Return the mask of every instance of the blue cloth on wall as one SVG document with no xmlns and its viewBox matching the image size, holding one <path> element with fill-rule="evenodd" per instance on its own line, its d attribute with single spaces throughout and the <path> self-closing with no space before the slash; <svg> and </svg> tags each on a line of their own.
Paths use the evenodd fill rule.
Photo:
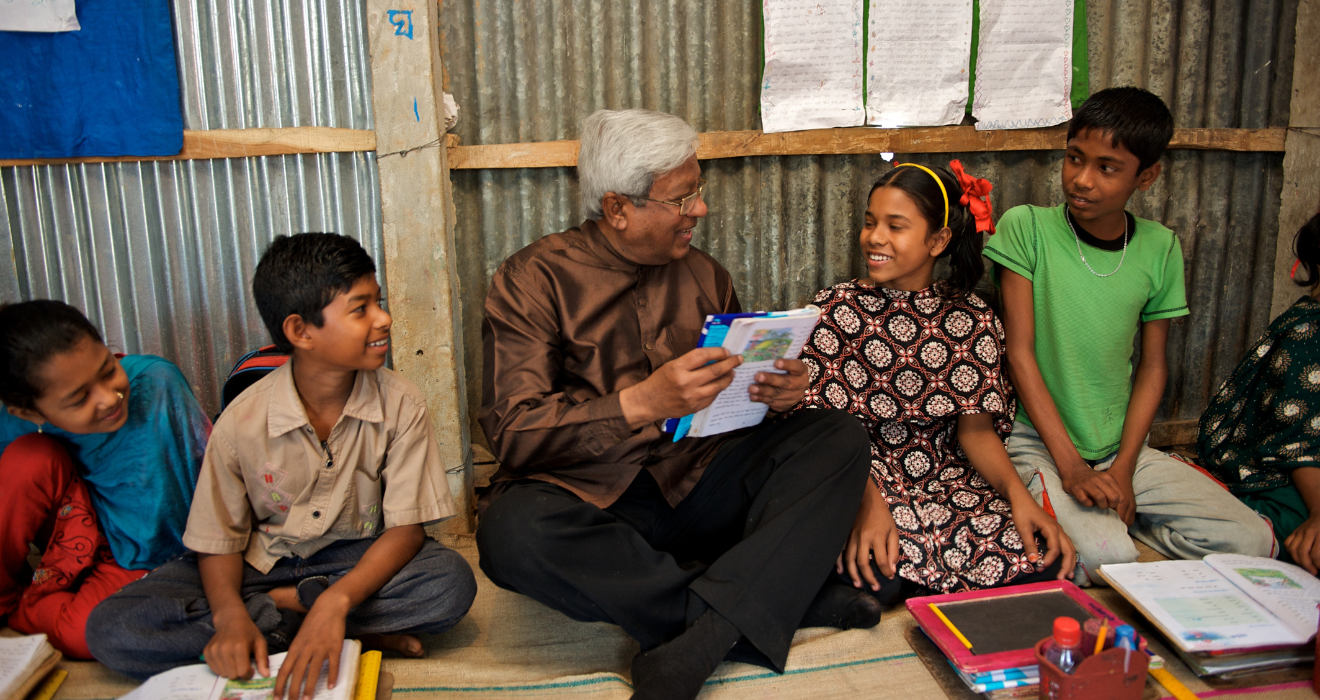
<svg viewBox="0 0 1320 700">
<path fill-rule="evenodd" d="M 128 569 L 151 569 L 186 551 L 182 539 L 203 456 L 212 426 L 178 368 L 166 360 L 151 355 L 131 355 L 119 360 L 130 381 L 128 419 L 123 427 L 111 433 L 72 434 L 47 425 L 44 432 L 60 440 L 68 450 L 79 473 L 87 483 L 96 515 L 118 565 Z M 38 426 L 4 412 L 0 412 L 0 452 L 19 436 L 36 431 Z"/>
<path fill-rule="evenodd" d="M 76 10 L 82 30 L 56 33 L 0 32 L 0 159 L 174 155 L 182 150 L 182 120 L 170 4 L 169 0 L 78 0 Z"/>
</svg>

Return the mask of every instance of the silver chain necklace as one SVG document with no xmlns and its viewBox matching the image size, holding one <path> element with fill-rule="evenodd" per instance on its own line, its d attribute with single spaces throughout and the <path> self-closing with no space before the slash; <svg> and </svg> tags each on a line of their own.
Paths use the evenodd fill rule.
<svg viewBox="0 0 1320 700">
<path fill-rule="evenodd" d="M 1071 215 L 1065 211 L 1065 217 L 1070 229 L 1074 234 L 1078 253 L 1081 260 L 1091 273 L 1097 277 L 1104 278 L 1112 276 L 1118 272 L 1124 262 L 1128 243 L 1128 222 L 1126 212 L 1124 215 L 1124 242 L 1119 264 L 1114 270 L 1109 273 L 1105 274 L 1098 273 L 1090 266 L 1083 253 L 1080 238 L 1073 223 Z"/>
</svg>

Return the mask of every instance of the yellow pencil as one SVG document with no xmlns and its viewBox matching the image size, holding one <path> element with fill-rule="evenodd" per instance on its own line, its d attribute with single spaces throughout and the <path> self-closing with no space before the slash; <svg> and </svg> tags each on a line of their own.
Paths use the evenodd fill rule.
<svg viewBox="0 0 1320 700">
<path fill-rule="evenodd" d="M 1103 649 L 1106 639 L 1108 631 L 1107 621 L 1102 621 L 1102 624 L 1100 628 L 1093 653 L 1094 654 L 1099 654 Z"/>
<path fill-rule="evenodd" d="M 934 614 L 937 615 L 965 646 L 970 650 L 972 649 L 972 644 L 954 625 L 942 612 L 935 604 L 931 603 L 929 607 Z"/>
<path fill-rule="evenodd" d="M 1152 669 L 1148 670 L 1149 675 L 1162 685 L 1178 700 L 1199 700 L 1198 696 L 1193 693 L 1180 682 L 1168 671 L 1164 669 Z"/>
<path fill-rule="evenodd" d="M 36 690 L 29 696 L 31 700 L 51 700 L 69 673 L 62 669 L 57 669 L 49 674 Z"/>
</svg>

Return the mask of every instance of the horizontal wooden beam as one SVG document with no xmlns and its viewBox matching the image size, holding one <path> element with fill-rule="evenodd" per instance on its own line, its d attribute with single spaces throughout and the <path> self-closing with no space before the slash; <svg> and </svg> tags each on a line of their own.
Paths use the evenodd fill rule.
<svg viewBox="0 0 1320 700">
<path fill-rule="evenodd" d="M 697 155 L 702 160 L 756 156 L 871 154 L 887 152 L 905 154 L 1053 150 L 1063 149 L 1067 128 L 978 131 L 972 126 L 887 129 L 857 127 L 768 134 L 757 131 L 708 132 L 701 134 Z M 368 152 L 376 150 L 376 136 L 374 131 L 317 127 L 184 131 L 183 151 L 173 156 L 138 156 L 0 160 L 0 167 L 81 163 L 185 160 L 341 152 Z M 447 134 L 445 139 L 451 170 L 562 167 L 576 166 L 578 140 L 469 146 L 460 146 L 456 135 Z M 1283 152 L 1287 128 L 1261 129 L 1177 129 L 1169 148 L 1250 152 Z"/>
<path fill-rule="evenodd" d="M 856 127 L 767 134 L 757 131 L 711 132 L 701 134 L 697 155 L 702 160 L 755 156 L 869 154 L 888 152 L 904 154 L 1052 150 L 1065 148 L 1066 126 L 1038 129 L 978 131 L 971 126 L 889 129 Z M 471 169 L 568 167 L 576 165 L 578 141 L 562 141 L 450 147 L 449 153 L 450 170 Z M 1177 129 L 1169 147 L 1176 149 L 1219 150 L 1253 152 L 1283 152 L 1286 129 L 1282 128 L 1264 129 Z"/>
<path fill-rule="evenodd" d="M 374 131 L 321 127 L 293 127 L 289 128 L 272 128 L 183 131 L 183 150 L 177 155 L 165 156 L 88 157 L 67 159 L 38 159 L 0 160 L 0 167 L 85 163 L 183 160 L 248 157 L 312 153 L 367 152 L 376 150 L 376 136 Z"/>
</svg>

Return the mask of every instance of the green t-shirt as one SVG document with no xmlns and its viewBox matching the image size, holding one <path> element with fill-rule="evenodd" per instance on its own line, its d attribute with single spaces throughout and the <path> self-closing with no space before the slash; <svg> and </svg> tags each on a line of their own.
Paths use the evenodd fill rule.
<svg viewBox="0 0 1320 700">
<path fill-rule="evenodd" d="M 1083 458 L 1095 460 L 1109 455 L 1118 449 L 1130 395 L 1134 339 L 1141 323 L 1187 315 L 1182 252 L 1178 239 L 1170 230 L 1155 222 L 1137 218 L 1122 265 L 1116 274 L 1104 278 L 1094 275 L 1078 256 L 1078 241 L 1065 219 L 1065 204 L 1048 209 L 1024 204 L 1005 212 L 983 253 L 996 264 L 992 274 L 997 285 L 1001 265 L 1032 281 L 1035 318 L 1035 353 L 1040 372 L 1073 442 Z M 1088 263 L 1098 272 L 1105 274 L 1118 267 L 1122 252 L 1103 250 L 1081 243 Z M 1025 409 L 1019 401 L 1017 418 L 1030 425 Z"/>
</svg>

